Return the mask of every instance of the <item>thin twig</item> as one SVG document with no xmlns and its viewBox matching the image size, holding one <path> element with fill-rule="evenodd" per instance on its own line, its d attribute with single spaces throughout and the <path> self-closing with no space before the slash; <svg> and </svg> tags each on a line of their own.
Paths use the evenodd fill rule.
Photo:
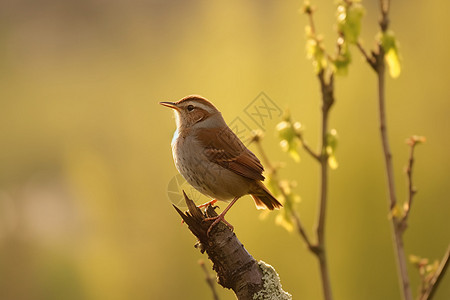
<svg viewBox="0 0 450 300">
<path fill-rule="evenodd" d="M 265 165 L 270 173 L 274 174 L 276 173 L 276 169 L 269 159 L 264 150 L 261 143 L 261 138 L 260 136 L 255 134 L 252 138 L 252 142 L 256 142 L 257 147 L 264 165 Z"/>
<path fill-rule="evenodd" d="M 377 69 L 378 77 L 379 113 L 380 130 L 382 142 L 385 161 L 385 166 L 387 175 L 389 195 L 390 207 L 391 212 L 397 203 L 395 187 L 394 173 L 393 169 L 392 156 L 390 148 L 387 130 L 386 112 L 385 97 L 385 72 L 384 51 L 380 48 L 379 58 L 377 63 L 378 65 Z"/>
<path fill-rule="evenodd" d="M 326 218 L 328 194 L 328 155 L 326 151 L 327 144 L 328 122 L 329 111 L 334 101 L 333 95 L 334 85 L 333 77 L 331 74 L 329 83 L 325 83 L 324 74 L 322 70 L 318 76 L 320 82 L 322 94 L 322 117 L 321 140 L 320 171 L 320 196 L 316 230 L 317 238 L 318 250 L 316 253 L 319 260 L 320 270 L 322 281 L 322 285 L 325 299 L 329 300 L 333 299 L 331 287 L 331 283 L 329 275 L 329 271 L 326 254 L 326 243 L 325 236 Z"/>
<path fill-rule="evenodd" d="M 382 17 L 381 15 L 380 26 L 382 31 L 385 32 L 386 32 L 389 26 L 389 16 L 390 4 L 390 0 L 380 0 L 380 6 Z"/>
<path fill-rule="evenodd" d="M 293 211 L 292 214 L 292 216 L 295 222 L 299 233 L 304 240 L 307 245 L 308 249 L 309 249 L 312 251 L 317 248 L 317 246 L 312 244 L 300 220 L 300 218 L 297 212 Z"/>
<path fill-rule="evenodd" d="M 412 294 L 407 271 L 407 265 L 403 242 L 403 235 L 404 230 L 402 227 L 403 223 L 394 212 L 397 202 L 395 186 L 395 180 L 392 160 L 392 156 L 388 136 L 386 115 L 385 94 L 385 76 L 386 72 L 385 57 L 385 53 L 381 43 L 378 46 L 378 52 L 375 56 L 375 69 L 378 79 L 379 117 L 380 131 L 383 148 L 384 157 L 388 191 L 388 199 L 389 207 L 394 246 L 395 251 L 400 284 L 404 300 L 412 300 Z M 381 14 L 380 27 L 383 33 L 387 31 L 389 23 L 388 13 L 390 4 L 390 0 L 380 0 Z"/>
<path fill-rule="evenodd" d="M 302 146 L 306 152 L 312 156 L 315 160 L 320 161 L 320 156 L 313 150 L 310 147 L 304 139 L 302 134 L 301 133 L 297 133 L 296 135 L 298 139 L 299 139 L 302 144 Z"/>
<path fill-rule="evenodd" d="M 410 153 L 408 161 L 407 169 L 406 170 L 408 186 L 408 194 L 407 207 L 405 208 L 405 212 L 402 220 L 403 226 L 403 228 L 406 228 L 407 222 L 409 216 L 410 210 L 412 206 L 413 198 L 417 191 L 413 184 L 413 179 L 412 179 L 414 160 L 414 154 L 415 146 L 417 145 L 417 141 L 415 141 L 413 137 L 408 142 L 410 146 Z"/>
<path fill-rule="evenodd" d="M 385 53 L 381 44 L 379 44 L 377 53 L 372 52 L 372 57 L 369 56 L 360 43 L 356 44 L 368 63 L 377 74 L 378 80 L 379 121 L 380 127 L 380 131 L 383 149 L 388 190 L 388 199 L 394 246 L 395 251 L 400 284 L 404 300 L 412 300 L 412 294 L 410 286 L 409 279 L 407 272 L 407 266 L 403 242 L 403 233 L 406 227 L 406 219 L 400 218 L 394 212 L 396 208 L 397 201 L 395 187 L 395 180 L 393 168 L 392 157 L 389 142 L 387 128 L 385 94 L 385 75 L 386 71 L 385 58 Z M 379 23 L 381 31 L 384 33 L 388 30 L 389 24 L 389 16 L 390 0 L 380 0 L 381 17 Z"/>
<path fill-rule="evenodd" d="M 407 269 L 406 257 L 405 255 L 402 235 L 403 231 L 401 222 L 396 215 L 393 214 L 397 201 L 395 187 L 395 180 L 393 168 L 392 157 L 388 138 L 385 101 L 385 72 L 384 51 L 380 45 L 377 61 L 378 89 L 379 99 L 379 114 L 380 130 L 383 148 L 387 181 L 389 198 L 389 208 L 391 215 L 391 219 L 393 238 L 397 261 L 399 275 L 399 279 L 404 300 L 412 300 L 412 296 Z"/>
<path fill-rule="evenodd" d="M 334 102 L 334 77 L 332 72 L 326 80 L 326 70 L 322 68 L 317 75 L 320 85 L 322 100 L 321 141 L 321 148 L 320 155 L 318 155 L 318 161 L 320 164 L 320 193 L 318 206 L 318 213 L 316 221 L 316 233 L 317 243 L 316 247 L 310 248 L 317 257 L 318 258 L 322 285 L 325 300 L 332 300 L 333 298 L 326 253 L 326 241 L 325 237 L 327 205 L 328 199 L 328 156 L 326 149 L 327 143 L 329 112 Z M 317 40 L 318 40 L 315 29 L 313 14 L 313 10 L 311 9 L 305 11 L 308 16 L 312 35 Z M 341 47 L 338 46 L 337 51 L 341 51 Z"/>
<path fill-rule="evenodd" d="M 449 245 L 444 256 L 441 261 L 437 271 L 435 273 L 426 291 L 421 295 L 419 299 L 422 300 L 430 300 L 433 298 L 434 294 L 438 287 L 450 263 L 449 264 L 450 258 L 449 260 L 450 254 L 450 245 Z"/>
<path fill-rule="evenodd" d="M 369 56 L 368 54 L 360 42 L 358 41 L 356 44 L 358 48 L 362 54 L 365 58 L 368 64 L 376 71 L 376 63 L 373 57 Z"/>
<path fill-rule="evenodd" d="M 316 31 L 313 16 L 314 9 L 312 8 L 304 12 L 308 15 L 309 24 L 311 31 L 311 32 L 315 37 L 316 35 Z"/>
<path fill-rule="evenodd" d="M 199 264 L 203 270 L 205 274 L 205 279 L 212 292 L 214 300 L 219 300 L 219 297 L 216 290 L 215 281 L 207 269 L 203 260 L 199 260 Z"/>
</svg>

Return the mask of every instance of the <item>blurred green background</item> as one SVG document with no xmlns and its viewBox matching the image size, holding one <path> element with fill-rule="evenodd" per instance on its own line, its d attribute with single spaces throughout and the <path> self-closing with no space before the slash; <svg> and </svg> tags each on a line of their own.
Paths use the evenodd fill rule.
<svg viewBox="0 0 450 300">
<path fill-rule="evenodd" d="M 294 118 L 304 125 L 306 138 L 313 147 L 318 143 L 320 112 L 318 83 L 305 53 L 304 27 L 308 20 L 298 12 L 302 1 L 137 1 L 108 1 L 2 0 L 0 7 L 0 299 L 211 299 L 198 259 L 207 258 L 192 247 L 195 240 L 172 207 L 168 195 L 168 184 L 177 174 L 172 159 L 170 143 L 175 126 L 172 112 L 158 105 L 158 101 L 174 101 L 188 94 L 200 94 L 212 100 L 229 123 L 239 116 L 251 128 L 257 127 L 243 111 L 262 91 L 282 109 L 290 108 Z M 401 44 L 403 71 L 399 79 L 387 81 L 389 134 L 393 152 L 399 200 L 407 197 L 404 169 L 409 154 L 405 139 L 413 134 L 426 135 L 427 143 L 417 148 L 414 178 L 418 190 L 405 239 L 406 252 L 435 259 L 442 256 L 450 240 L 450 205 L 447 192 L 449 172 L 450 91 L 448 81 L 450 39 L 445 32 L 450 26 L 448 1 L 393 1 L 391 13 L 392 26 Z M 339 133 L 338 168 L 331 175 L 327 238 L 332 284 L 336 299 L 399 299 L 387 206 L 381 147 L 378 132 L 375 76 L 354 48 L 353 61 L 348 77 L 338 77 L 336 84 L 337 103 L 331 114 L 330 125 Z M 275 212 L 262 221 L 249 196 L 245 196 L 228 215 L 237 235 L 254 257 L 272 264 L 280 274 L 284 289 L 298 299 L 322 299 L 317 262 L 297 235 L 274 224 Z M 287 162 L 279 176 L 298 181 L 295 191 L 303 197 L 298 211 L 310 234 L 314 225 L 318 193 L 318 167 L 303 151 L 301 163 L 296 164 L 279 147 L 274 128 L 279 119 L 274 117 L 265 126 L 264 147 L 273 161 Z M 335 2 L 317 0 L 316 29 L 324 34 L 325 42 L 331 51 L 334 43 Z M 367 49 L 374 45 L 373 38 L 377 31 L 378 1 L 365 1 L 366 12 L 361 36 Z M 446 274 L 435 299 L 450 299 L 450 274 Z M 417 293 L 418 273 L 409 265 L 413 291 Z M 232 292 L 219 288 L 221 299 L 234 299 Z"/>
</svg>

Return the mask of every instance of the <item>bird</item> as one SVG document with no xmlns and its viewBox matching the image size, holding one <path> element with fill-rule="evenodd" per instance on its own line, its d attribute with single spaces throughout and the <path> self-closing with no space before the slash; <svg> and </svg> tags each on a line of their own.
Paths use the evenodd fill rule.
<svg viewBox="0 0 450 300">
<path fill-rule="evenodd" d="M 230 202 L 228 206 L 217 216 L 205 219 L 205 221 L 213 221 L 206 232 L 208 236 L 213 227 L 222 221 L 233 230 L 233 226 L 224 219 L 225 215 L 238 199 L 245 195 L 251 195 L 258 209 L 280 209 L 282 205 L 262 182 L 266 178 L 262 175 L 264 168 L 260 161 L 244 144 L 226 123 L 220 111 L 207 99 L 198 95 L 189 95 L 176 102 L 160 102 L 160 104 L 174 110 L 177 129 L 174 134 L 171 145 L 174 162 L 177 169 L 187 182 L 204 195 L 213 198 L 212 202 L 216 200 Z"/>
</svg>

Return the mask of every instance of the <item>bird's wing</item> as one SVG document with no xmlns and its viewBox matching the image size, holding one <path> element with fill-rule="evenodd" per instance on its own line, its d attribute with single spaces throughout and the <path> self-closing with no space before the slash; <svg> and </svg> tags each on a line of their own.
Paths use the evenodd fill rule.
<svg viewBox="0 0 450 300">
<path fill-rule="evenodd" d="M 209 128 L 206 130 L 198 130 L 195 134 L 197 138 L 204 148 L 204 153 L 210 161 L 215 163 L 244 177 L 257 180 L 264 180 L 262 173 L 264 169 L 258 158 L 249 150 L 245 146 L 229 127 L 224 128 Z"/>
</svg>

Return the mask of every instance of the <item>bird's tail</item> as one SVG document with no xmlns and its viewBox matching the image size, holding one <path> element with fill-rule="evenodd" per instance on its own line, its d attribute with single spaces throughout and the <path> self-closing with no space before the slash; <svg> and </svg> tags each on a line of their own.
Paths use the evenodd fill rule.
<svg viewBox="0 0 450 300">
<path fill-rule="evenodd" d="M 266 208 L 270 210 L 277 209 L 281 207 L 282 207 L 282 205 L 271 193 L 264 185 L 262 182 L 258 181 L 257 184 L 258 184 L 256 190 L 251 192 L 251 195 L 255 202 L 256 207 L 259 209 L 264 209 Z"/>
</svg>

